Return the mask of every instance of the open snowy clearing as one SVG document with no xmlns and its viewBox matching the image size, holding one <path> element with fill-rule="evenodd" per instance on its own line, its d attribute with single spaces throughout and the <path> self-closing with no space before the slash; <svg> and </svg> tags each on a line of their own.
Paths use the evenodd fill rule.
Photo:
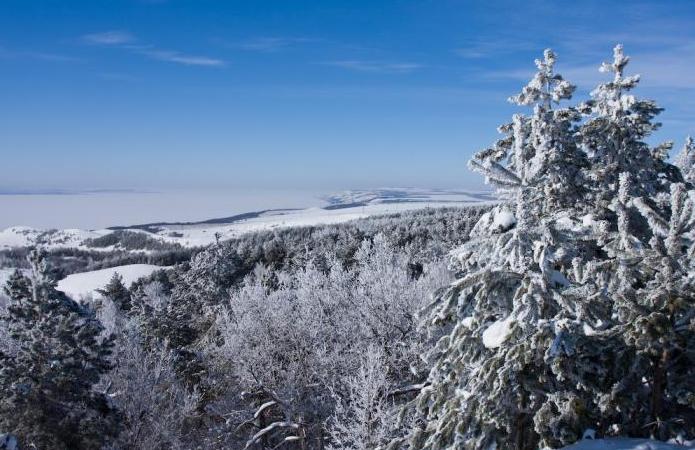
<svg viewBox="0 0 695 450">
<path fill-rule="evenodd" d="M 115 273 L 121 274 L 123 280 L 123 284 L 128 287 L 134 282 L 143 277 L 148 276 L 157 270 L 166 269 L 167 267 L 145 264 L 131 264 L 93 271 L 73 274 L 59 281 L 57 289 L 63 292 L 75 300 L 91 297 L 98 297 L 101 295 L 95 290 L 103 288 L 108 283 Z"/>
</svg>

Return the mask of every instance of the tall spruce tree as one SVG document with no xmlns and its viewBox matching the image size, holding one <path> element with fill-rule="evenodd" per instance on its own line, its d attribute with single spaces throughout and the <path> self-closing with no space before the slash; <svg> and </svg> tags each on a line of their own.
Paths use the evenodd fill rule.
<svg viewBox="0 0 695 450">
<path fill-rule="evenodd" d="M 618 45 L 612 64 L 604 64 L 603 69 L 614 72 L 614 80 L 595 89 L 593 100 L 576 108 L 552 111 L 553 103 L 572 94 L 571 86 L 552 72 L 555 56 L 548 50 L 535 77 L 513 101 L 535 107 L 531 118 L 516 114 L 512 123 L 501 128 L 506 135 L 495 146 L 476 155 L 471 166 L 510 196 L 514 218 L 504 204 L 483 217 L 473 231 L 471 240 L 452 253 L 452 265 L 461 278 L 437 296 L 424 317 L 435 345 L 427 356 L 431 366 L 426 386 L 415 400 L 424 422 L 411 433 L 409 444 L 411 449 L 519 449 L 558 448 L 578 440 L 586 429 L 594 429 L 600 436 L 623 435 L 661 438 L 695 435 L 695 382 L 686 375 L 693 362 L 695 319 L 692 288 L 693 191 L 686 191 L 680 171 L 664 161 L 668 144 L 650 148 L 643 140 L 659 125 L 652 120 L 660 110 L 653 101 L 639 100 L 626 92 L 637 85 L 638 77 L 623 77 L 627 59 Z M 589 116 L 577 126 L 577 110 Z"/>
<path fill-rule="evenodd" d="M 643 140 L 660 125 L 653 120 L 661 110 L 654 101 L 637 99 L 627 92 L 637 85 L 639 76 L 625 77 L 624 70 L 629 60 L 623 53 L 622 45 L 614 49 L 614 61 L 601 67 L 614 74 L 614 80 L 596 89 L 589 119 L 580 132 L 580 136 L 592 158 L 591 176 L 597 193 L 594 217 L 602 217 L 607 232 L 601 246 L 603 252 L 582 263 L 603 267 L 600 271 L 592 270 L 604 280 L 595 287 L 607 290 L 612 308 L 611 321 L 602 334 L 613 344 L 604 346 L 604 354 L 612 356 L 614 373 L 603 378 L 611 386 L 597 397 L 601 415 L 599 425 L 606 432 L 664 439 L 681 434 L 692 437 L 695 433 L 695 381 L 686 375 L 695 362 L 695 302 L 692 283 L 693 227 L 695 223 L 692 185 L 681 183 L 688 171 L 665 162 L 670 143 L 651 148 Z"/>
<path fill-rule="evenodd" d="M 615 300 L 616 329 L 620 334 L 626 373 L 603 403 L 606 417 L 614 416 L 613 421 L 623 434 L 638 435 L 648 433 L 652 436 L 663 440 L 677 436 L 695 436 L 695 381 L 692 376 L 692 369 L 695 365 L 695 274 L 693 235 L 695 228 L 695 190 L 687 191 L 684 183 L 674 183 L 670 185 L 669 204 L 664 211 L 657 212 L 642 198 L 633 199 L 631 206 L 639 211 L 648 222 L 652 236 L 649 242 L 618 262 L 618 285 L 613 296 Z"/>
<path fill-rule="evenodd" d="M 498 207 L 474 228 L 472 239 L 455 253 L 453 264 L 462 277 L 435 300 L 428 315 L 432 336 L 441 336 L 428 357 L 433 364 L 428 381 L 430 385 L 419 395 L 418 404 L 428 424 L 412 434 L 411 448 L 435 449 L 454 448 L 485 449 L 500 446 L 507 448 L 537 448 L 539 436 L 534 430 L 534 414 L 548 403 L 559 404 L 573 400 L 572 387 L 565 386 L 553 373 L 551 347 L 562 350 L 564 337 L 576 329 L 573 305 L 560 294 L 569 282 L 560 269 L 567 268 L 578 249 L 565 245 L 564 228 L 557 226 L 558 221 L 563 224 L 576 216 L 577 203 L 582 197 L 582 170 L 586 165 L 586 157 L 572 140 L 578 113 L 572 109 L 552 109 L 560 100 L 570 98 L 574 88 L 553 71 L 556 56 L 549 49 L 537 63 L 538 73 L 512 102 L 533 107 L 532 117 L 516 115 L 512 123 L 500 130 L 508 135 L 491 148 L 476 155 L 470 166 L 486 174 L 488 181 L 512 194 L 515 217 L 508 220 L 506 207 Z M 568 426 L 568 441 L 578 432 Z M 504 229 L 489 225 L 503 222 L 510 224 Z"/>
<path fill-rule="evenodd" d="M 121 311 L 129 312 L 132 306 L 132 301 L 130 292 L 124 284 L 122 276 L 116 272 L 113 275 L 108 284 L 104 286 L 104 288 L 96 290 L 102 295 L 109 298 Z"/>
<path fill-rule="evenodd" d="M 610 216 L 613 209 L 610 205 L 618 194 L 620 187 L 619 176 L 623 173 L 631 173 L 631 190 L 638 196 L 645 196 L 651 201 L 659 201 L 659 194 L 669 193 L 669 183 L 683 180 L 680 174 L 673 165 L 667 164 L 665 160 L 672 143 L 668 142 L 652 148 L 644 140 L 662 125 L 654 120 L 663 110 L 653 100 L 637 98 L 630 92 L 639 85 L 640 75 L 626 76 L 625 70 L 630 60 L 624 53 L 622 44 L 614 47 L 614 57 L 612 62 L 602 64 L 599 71 L 613 74 L 613 80 L 599 85 L 591 94 L 593 98 L 579 107 L 588 116 L 578 135 L 582 146 L 587 153 L 591 163 L 589 178 L 593 188 L 593 204 L 599 213 Z"/>
<path fill-rule="evenodd" d="M 95 391 L 93 387 L 110 368 L 108 359 L 112 345 L 111 340 L 100 337 L 102 327 L 89 309 L 78 304 L 57 289 L 44 250 L 32 250 L 29 259 L 33 275 L 31 280 L 16 270 L 7 284 L 6 293 L 10 300 L 4 320 L 15 345 L 12 350 L 0 353 L 0 429 L 18 436 L 22 447 L 44 449 L 98 449 L 118 431 L 118 416 L 104 395 Z"/>
</svg>

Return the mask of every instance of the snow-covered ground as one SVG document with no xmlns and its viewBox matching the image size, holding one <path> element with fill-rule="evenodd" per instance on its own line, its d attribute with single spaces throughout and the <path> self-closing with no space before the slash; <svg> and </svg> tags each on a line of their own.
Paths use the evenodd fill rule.
<svg viewBox="0 0 695 450">
<path fill-rule="evenodd" d="M 219 233 L 220 239 L 230 239 L 250 232 L 290 227 L 332 224 L 340 223 L 367 217 L 395 213 L 432 207 L 460 206 L 460 202 L 448 202 L 416 201 L 418 202 L 377 203 L 331 209 L 321 208 L 311 208 L 295 211 L 270 212 L 262 214 L 257 217 L 241 220 L 231 224 L 214 226 L 208 225 L 165 225 L 156 233 L 160 239 L 187 247 L 207 245 L 215 241 L 215 233 Z M 469 204 L 482 202 L 472 200 Z"/>
<path fill-rule="evenodd" d="M 330 205 L 347 205 L 359 203 L 376 204 L 374 203 L 411 202 L 416 202 L 420 201 L 429 202 L 465 202 L 494 200 L 490 192 L 476 192 L 455 190 L 435 189 L 399 188 L 381 188 L 383 189 L 361 190 L 350 190 L 321 197 Z"/>
<path fill-rule="evenodd" d="M 458 206 L 496 202 L 489 193 L 447 190 L 397 189 L 378 189 L 374 190 L 348 191 L 324 197 L 320 206 L 303 209 L 295 209 L 271 210 L 223 219 L 192 223 L 167 223 L 144 226 L 122 227 L 121 229 L 142 233 L 159 240 L 171 243 L 177 243 L 185 247 L 204 246 L 214 242 L 216 238 L 225 239 L 233 238 L 249 232 L 287 227 L 332 224 L 373 216 L 425 208 Z M 109 229 L 91 230 L 68 229 L 48 231 L 29 227 L 16 226 L 0 231 L 0 250 L 39 244 L 49 248 L 75 248 L 97 250 L 113 250 L 113 247 L 92 248 L 84 244 L 86 240 L 106 235 L 114 231 Z"/>
<path fill-rule="evenodd" d="M 76 229 L 54 230 L 45 230 L 22 226 L 14 226 L 0 231 L 0 250 L 40 244 L 50 248 L 80 248 L 85 240 L 102 236 L 111 233 L 111 230 L 82 230 Z"/>
<path fill-rule="evenodd" d="M 682 450 L 685 448 L 695 448 L 690 444 L 685 445 L 671 444 L 658 441 L 639 439 L 618 438 L 614 439 L 586 439 L 565 448 L 562 450 Z"/>
<path fill-rule="evenodd" d="M 95 298 L 100 295 L 95 291 L 104 287 L 116 272 L 122 276 L 124 285 L 129 286 L 140 278 L 148 276 L 157 270 L 166 268 L 166 267 L 144 264 L 131 264 L 93 271 L 73 274 L 59 281 L 57 289 L 65 293 L 75 300 L 91 297 Z"/>
<path fill-rule="evenodd" d="M 104 287 L 111 279 L 114 273 L 119 273 L 122 277 L 125 285 L 129 286 L 140 278 L 148 276 L 157 270 L 163 269 L 167 269 L 167 267 L 145 264 L 131 264 L 93 271 L 73 274 L 66 277 L 58 282 L 57 289 L 65 293 L 72 298 L 79 301 L 84 298 L 97 298 L 101 295 L 95 291 Z M 5 284 L 15 269 L 6 269 L 0 269 L 0 294 L 2 294 Z M 28 276 L 29 270 L 23 270 Z"/>
</svg>

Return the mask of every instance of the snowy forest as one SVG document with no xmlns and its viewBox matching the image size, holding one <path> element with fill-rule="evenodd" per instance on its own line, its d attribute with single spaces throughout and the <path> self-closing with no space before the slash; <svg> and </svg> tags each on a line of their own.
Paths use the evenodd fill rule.
<svg viewBox="0 0 695 450">
<path fill-rule="evenodd" d="M 549 49 L 536 62 L 536 74 L 511 100 L 521 111 L 499 127 L 500 139 L 475 155 L 468 165 L 498 191 L 495 205 L 429 209 L 330 225 L 255 232 L 196 251 L 155 248 L 173 269 L 158 271 L 128 287 L 117 274 L 91 301 L 74 299 L 55 288 L 61 269 L 99 265 L 105 258 L 87 263 L 84 254 L 61 254 L 39 247 L 14 256 L 27 261 L 9 279 L 0 300 L 0 449 L 68 449 L 507 450 L 559 449 L 584 443 L 618 438 L 660 441 L 653 449 L 694 445 L 695 427 L 695 143 L 688 137 L 681 151 L 671 142 L 651 143 L 661 108 L 653 101 L 635 96 L 640 77 L 627 72 L 629 59 L 618 44 L 610 61 L 599 66 L 607 78 L 585 99 L 573 101 L 575 86 L 555 71 L 556 55 Z"/>
</svg>

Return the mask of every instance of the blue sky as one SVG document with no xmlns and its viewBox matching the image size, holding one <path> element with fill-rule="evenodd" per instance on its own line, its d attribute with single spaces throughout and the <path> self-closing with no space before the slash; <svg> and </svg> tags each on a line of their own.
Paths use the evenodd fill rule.
<svg viewBox="0 0 695 450">
<path fill-rule="evenodd" d="M 486 1 L 422 0 L 418 1 L 198 0 L 4 0 L 0 1 L 0 168 L 0 190 L 224 188 L 251 187 L 333 189 L 403 186 L 480 188 L 481 180 L 464 166 L 472 153 L 497 139 L 496 127 L 519 110 L 506 102 L 533 72 L 533 59 L 549 46 L 559 53 L 558 71 L 580 86 L 579 98 L 604 76 L 596 70 L 601 61 L 610 59 L 612 46 L 620 41 L 633 58 L 632 71 L 643 75 L 643 85 L 637 93 L 656 99 L 666 110 L 658 139 L 674 139 L 679 147 L 686 134 L 695 132 L 695 1 Z"/>
</svg>

